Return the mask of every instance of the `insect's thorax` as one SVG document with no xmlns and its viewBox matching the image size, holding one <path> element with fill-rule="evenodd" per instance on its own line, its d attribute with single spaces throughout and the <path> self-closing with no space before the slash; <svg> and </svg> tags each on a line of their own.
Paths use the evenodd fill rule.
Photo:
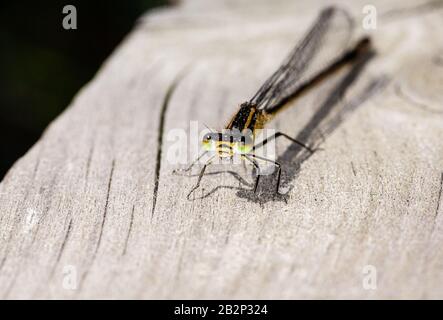
<svg viewBox="0 0 443 320">
<path fill-rule="evenodd" d="M 253 104 L 247 103 L 242 103 L 239 110 L 233 117 L 226 127 L 227 130 L 238 131 L 244 133 L 249 132 L 253 134 L 255 130 L 263 128 L 268 116 L 262 110 L 258 110 Z"/>
<path fill-rule="evenodd" d="M 239 111 L 237 112 L 228 124 L 223 132 L 219 134 L 216 142 L 215 143 L 215 150 L 221 158 L 230 158 L 234 156 L 234 154 L 245 154 L 251 151 L 253 147 L 254 135 L 256 130 L 263 128 L 268 116 L 262 111 L 257 109 L 254 105 L 247 103 L 243 103 L 240 107 Z"/>
</svg>

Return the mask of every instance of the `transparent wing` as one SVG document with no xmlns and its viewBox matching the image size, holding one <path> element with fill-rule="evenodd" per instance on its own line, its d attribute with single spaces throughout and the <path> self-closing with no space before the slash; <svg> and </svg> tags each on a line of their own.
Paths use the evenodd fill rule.
<svg viewBox="0 0 443 320">
<path fill-rule="evenodd" d="M 311 78 L 325 67 L 331 63 L 346 51 L 352 36 L 353 26 L 353 20 L 346 11 L 337 7 L 328 7 L 322 11 L 310 29 L 304 37 L 290 53 L 276 72 L 270 76 L 249 102 L 256 105 L 258 109 L 271 109 L 300 87 L 300 85 Z"/>
</svg>

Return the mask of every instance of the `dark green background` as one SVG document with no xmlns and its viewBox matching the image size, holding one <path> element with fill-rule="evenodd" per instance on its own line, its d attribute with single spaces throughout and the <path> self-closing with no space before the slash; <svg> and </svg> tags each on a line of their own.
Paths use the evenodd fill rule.
<svg viewBox="0 0 443 320">
<path fill-rule="evenodd" d="M 77 91 L 94 76 L 101 64 L 133 26 L 137 18 L 150 8 L 168 4 L 168 0 L 139 0 L 116 3 L 109 1 L 67 1 L 13 2 L 0 4 L 0 68 L 1 72 L 0 97 L 0 180 L 15 161 L 20 157 L 37 141 L 45 127 L 67 106 Z M 62 10 L 65 5 L 74 5 L 77 10 L 77 30 L 65 30 L 62 26 L 63 16 Z"/>
</svg>

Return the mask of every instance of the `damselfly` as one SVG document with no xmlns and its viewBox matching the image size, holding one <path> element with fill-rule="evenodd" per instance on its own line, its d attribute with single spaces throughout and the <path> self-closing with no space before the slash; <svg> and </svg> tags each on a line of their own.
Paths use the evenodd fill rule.
<svg viewBox="0 0 443 320">
<path fill-rule="evenodd" d="M 214 153 L 203 166 L 199 174 L 197 182 L 188 194 L 188 198 L 199 187 L 206 169 L 216 157 L 232 159 L 235 154 L 249 162 L 256 168 L 257 172 L 253 192 L 257 190 L 260 177 L 260 169 L 257 160 L 269 162 L 277 167 L 277 180 L 275 192 L 278 193 L 280 184 L 281 172 L 281 165 L 277 161 L 259 156 L 254 152 L 259 148 L 280 137 L 284 137 L 303 148 L 312 153 L 313 151 L 310 147 L 282 132 L 278 132 L 254 145 L 254 135 L 260 129 L 278 113 L 291 103 L 318 85 L 330 76 L 346 66 L 357 62 L 371 50 L 370 39 L 366 37 L 357 42 L 352 48 L 348 49 L 353 27 L 353 22 L 347 12 L 337 7 L 328 7 L 322 11 L 303 39 L 298 43 L 281 65 L 265 82 L 250 100 L 241 104 L 238 111 L 226 126 L 227 132 L 210 132 L 203 137 L 202 146 L 205 151 L 187 168 L 182 171 L 188 171 L 205 156 L 209 153 Z"/>
</svg>

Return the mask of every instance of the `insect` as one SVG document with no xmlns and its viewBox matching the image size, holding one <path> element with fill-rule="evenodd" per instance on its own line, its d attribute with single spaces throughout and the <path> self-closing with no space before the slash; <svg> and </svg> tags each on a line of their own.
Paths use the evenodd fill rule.
<svg viewBox="0 0 443 320">
<path fill-rule="evenodd" d="M 229 122 L 223 132 L 210 132 L 203 137 L 202 144 L 204 151 L 190 166 L 182 171 L 187 172 L 208 153 L 212 154 L 200 171 L 196 185 L 190 191 L 187 198 L 199 187 L 206 169 L 213 161 L 217 157 L 224 159 L 232 159 L 234 155 L 239 155 L 242 159 L 251 163 L 257 171 L 253 191 L 256 192 L 260 177 L 260 169 L 257 160 L 268 162 L 277 167 L 277 180 L 275 192 L 279 193 L 281 173 L 281 164 L 273 160 L 259 156 L 254 152 L 276 138 L 283 137 L 312 153 L 313 151 L 310 147 L 282 132 L 278 132 L 254 145 L 254 138 L 258 129 L 262 129 L 276 114 L 283 110 L 294 101 L 318 85 L 333 74 L 347 66 L 356 62 L 372 49 L 369 37 L 364 37 L 348 50 L 348 44 L 350 40 L 353 26 L 353 21 L 346 11 L 337 7 L 329 7 L 322 10 L 316 20 L 306 34 L 290 53 L 280 66 L 264 83 L 250 100 L 241 104 L 239 110 Z"/>
</svg>

